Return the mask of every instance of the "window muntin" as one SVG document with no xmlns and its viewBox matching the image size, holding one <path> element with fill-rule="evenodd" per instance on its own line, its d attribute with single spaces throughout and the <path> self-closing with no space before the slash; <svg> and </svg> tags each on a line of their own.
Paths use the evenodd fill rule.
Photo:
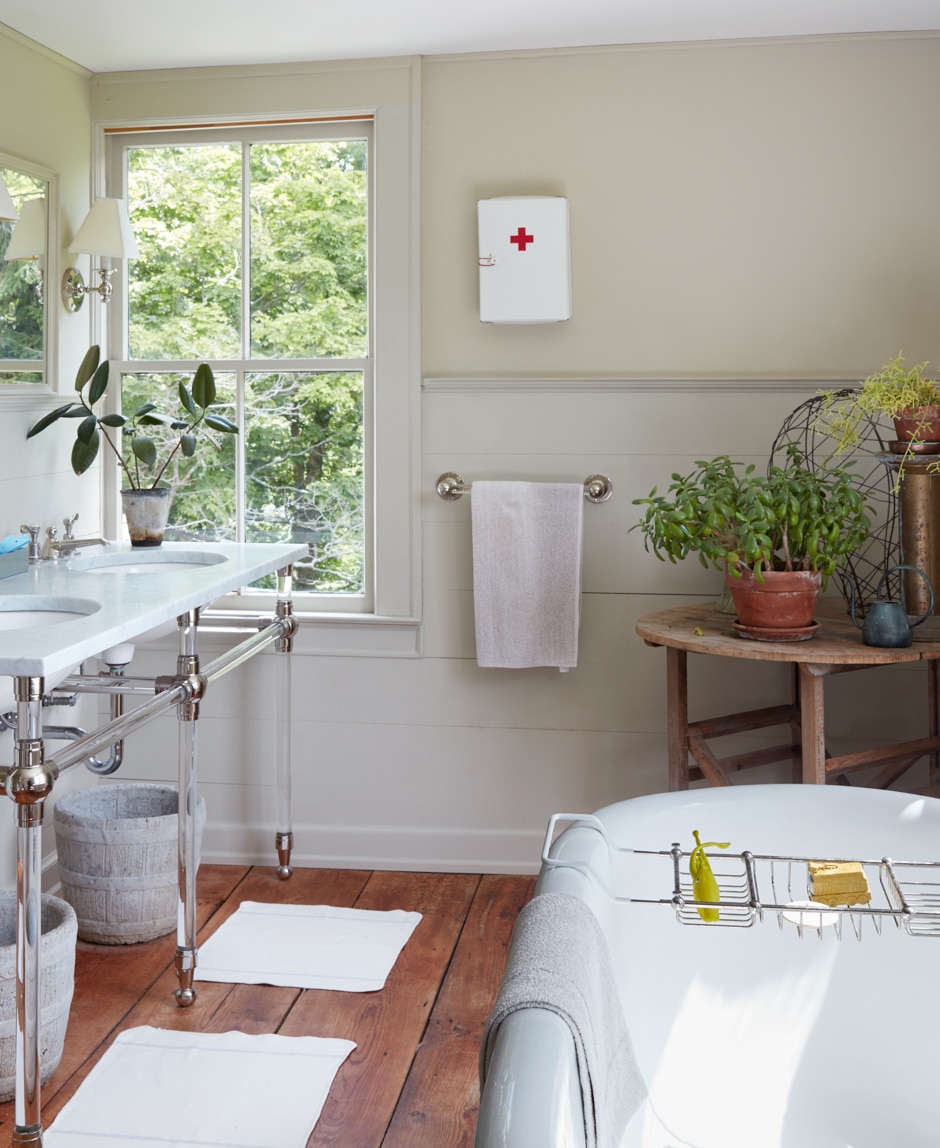
<svg viewBox="0 0 940 1148">
<path fill-rule="evenodd" d="M 368 407 L 372 396 L 368 278 L 370 237 L 370 130 L 359 123 L 324 128 L 325 139 L 264 139 L 260 129 L 248 129 L 239 140 L 208 138 L 204 132 L 122 140 L 128 205 L 142 255 L 129 269 L 123 409 L 127 414 L 178 382 L 173 372 L 191 373 L 200 360 L 212 364 L 220 391 L 229 384 L 240 436 L 219 436 L 222 455 L 200 448 L 193 460 L 181 459 L 172 479 L 176 490 L 168 537 L 307 542 L 311 559 L 296 565 L 297 591 L 340 597 L 342 610 L 371 609 L 368 480 L 370 466 Z"/>
</svg>

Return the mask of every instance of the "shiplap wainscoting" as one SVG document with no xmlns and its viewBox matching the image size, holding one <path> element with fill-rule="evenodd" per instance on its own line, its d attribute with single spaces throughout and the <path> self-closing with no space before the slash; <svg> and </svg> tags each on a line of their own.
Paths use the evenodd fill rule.
<svg viewBox="0 0 940 1148">
<path fill-rule="evenodd" d="M 833 380 L 426 380 L 423 390 L 423 470 L 420 497 L 423 532 L 423 622 L 419 644 L 404 642 L 381 651 L 368 641 L 344 655 L 335 640 L 319 642 L 319 629 L 337 622 L 306 620 L 293 661 L 293 728 L 295 859 L 299 865 L 504 873 L 534 872 L 546 819 L 555 811 L 589 811 L 619 799 L 665 788 L 665 657 L 636 638 L 633 621 L 645 612 L 717 595 L 722 577 L 692 561 L 676 566 L 660 563 L 643 550 L 632 499 L 668 485 L 670 473 L 722 452 L 763 467 L 777 430 L 795 406 Z M 471 496 L 446 503 L 433 490 L 439 474 L 452 469 L 469 481 L 486 478 L 577 481 L 598 470 L 610 476 L 615 488 L 609 503 L 585 506 L 583 614 L 579 665 L 575 671 L 479 669 L 474 656 L 470 529 Z M 270 861 L 274 832 L 273 677 L 268 653 L 213 684 L 200 719 L 199 776 L 210 809 L 203 856 L 212 863 Z M 860 673 L 829 683 L 832 743 L 850 748 L 910 733 L 925 721 L 917 670 Z M 787 696 L 786 670 L 779 666 L 695 658 L 689 660 L 692 717 L 780 703 Z M 121 777 L 171 781 L 176 777 L 176 721 L 169 717 L 130 737 Z M 139 652 L 130 672 L 159 673 L 172 668 L 175 646 L 170 640 Z M 747 781 L 788 780 L 785 765 L 750 770 Z M 746 749 L 774 742 L 773 732 L 737 738 Z M 208 657 L 228 639 L 209 636 L 204 645 Z"/>
</svg>

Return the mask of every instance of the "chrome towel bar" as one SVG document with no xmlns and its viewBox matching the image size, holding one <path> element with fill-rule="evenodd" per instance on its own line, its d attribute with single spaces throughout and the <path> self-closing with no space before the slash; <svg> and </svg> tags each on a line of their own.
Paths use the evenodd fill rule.
<svg viewBox="0 0 940 1148">
<path fill-rule="evenodd" d="M 458 499 L 465 493 L 471 493 L 472 484 L 464 482 L 461 476 L 453 472 L 446 472 L 439 477 L 436 484 L 436 492 L 443 499 L 451 501 Z M 604 474 L 594 474 L 587 477 L 584 482 L 584 492 L 585 498 L 594 503 L 604 503 L 611 497 L 613 487 L 612 481 Z"/>
</svg>

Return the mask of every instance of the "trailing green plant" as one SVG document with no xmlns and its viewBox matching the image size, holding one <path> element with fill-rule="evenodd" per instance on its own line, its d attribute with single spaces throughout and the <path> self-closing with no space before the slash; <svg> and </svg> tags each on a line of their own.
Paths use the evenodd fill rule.
<svg viewBox="0 0 940 1148">
<path fill-rule="evenodd" d="M 744 468 L 725 454 L 710 461 L 696 461 L 696 469 L 685 476 L 674 473 L 667 494 L 658 494 L 655 487 L 648 497 L 632 501 L 647 508 L 641 520 L 630 529 L 641 529 L 645 548 L 661 560 L 675 563 L 695 552 L 703 566 L 723 569 L 737 577 L 749 569 L 761 580 L 764 572 L 775 570 L 819 570 L 825 583 L 840 563 L 863 543 L 871 528 L 867 499 L 854 482 L 849 463 L 845 466 L 810 469 L 796 444 L 790 444 L 785 466 L 771 465 L 766 474 L 758 474 L 753 463 Z"/>
<path fill-rule="evenodd" d="M 31 438 L 61 419 L 80 419 L 71 453 L 72 470 L 79 476 L 89 469 L 98 456 L 101 440 L 105 441 L 119 462 L 128 486 L 133 489 L 155 488 L 177 454 L 187 457 L 195 455 L 199 434 L 207 429 L 224 434 L 238 434 L 238 427 L 231 420 L 210 410 L 217 398 L 214 376 L 209 364 L 203 363 L 196 369 L 191 388 L 183 381 L 178 384 L 179 414 L 165 414 L 152 402 L 144 403 L 130 415 L 114 413 L 98 414 L 93 409 L 106 395 L 109 379 L 109 361 L 100 361 L 100 348 L 94 344 L 85 355 L 74 382 L 79 401 L 66 403 L 45 415 L 30 428 L 26 437 Z M 157 444 L 145 428 L 165 427 L 170 437 L 161 443 L 167 453 L 161 462 Z M 119 450 L 111 435 L 116 431 L 127 444 L 127 451 Z"/>
<path fill-rule="evenodd" d="M 903 356 L 899 351 L 898 356 L 883 365 L 881 369 L 862 381 L 859 390 L 849 395 L 844 390 L 825 392 L 816 425 L 832 439 L 836 454 L 846 453 L 858 447 L 862 440 L 862 428 L 868 420 L 877 421 L 881 415 L 890 419 L 940 404 L 940 380 L 928 377 L 925 372 L 930 365 L 927 361 L 906 367 Z"/>
</svg>

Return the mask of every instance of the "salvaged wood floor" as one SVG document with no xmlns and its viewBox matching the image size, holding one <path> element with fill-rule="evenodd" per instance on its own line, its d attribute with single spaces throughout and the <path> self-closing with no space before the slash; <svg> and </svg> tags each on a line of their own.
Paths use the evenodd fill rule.
<svg viewBox="0 0 940 1148">
<path fill-rule="evenodd" d="M 403 909 L 424 914 L 380 993 L 351 993 L 197 982 L 198 998 L 189 1010 L 175 1004 L 175 936 L 130 946 L 104 946 L 78 942 L 74 996 L 62 1063 L 42 1092 L 43 1124 L 46 1129 L 118 1033 L 137 1024 L 191 1031 L 266 1033 L 349 1038 L 358 1046 L 342 1066 L 306 1148 L 462 1148 L 472 1146 L 478 1105 L 477 1056 L 482 1026 L 496 997 L 516 916 L 534 891 L 534 877 L 298 869 L 287 883 L 278 881 L 272 867 L 203 866 L 199 875 L 199 938 L 201 943 L 246 900 L 348 906 L 374 910 Z M 0 1144 L 10 1145 L 14 1123 L 13 1103 L 0 1105 Z"/>
</svg>

